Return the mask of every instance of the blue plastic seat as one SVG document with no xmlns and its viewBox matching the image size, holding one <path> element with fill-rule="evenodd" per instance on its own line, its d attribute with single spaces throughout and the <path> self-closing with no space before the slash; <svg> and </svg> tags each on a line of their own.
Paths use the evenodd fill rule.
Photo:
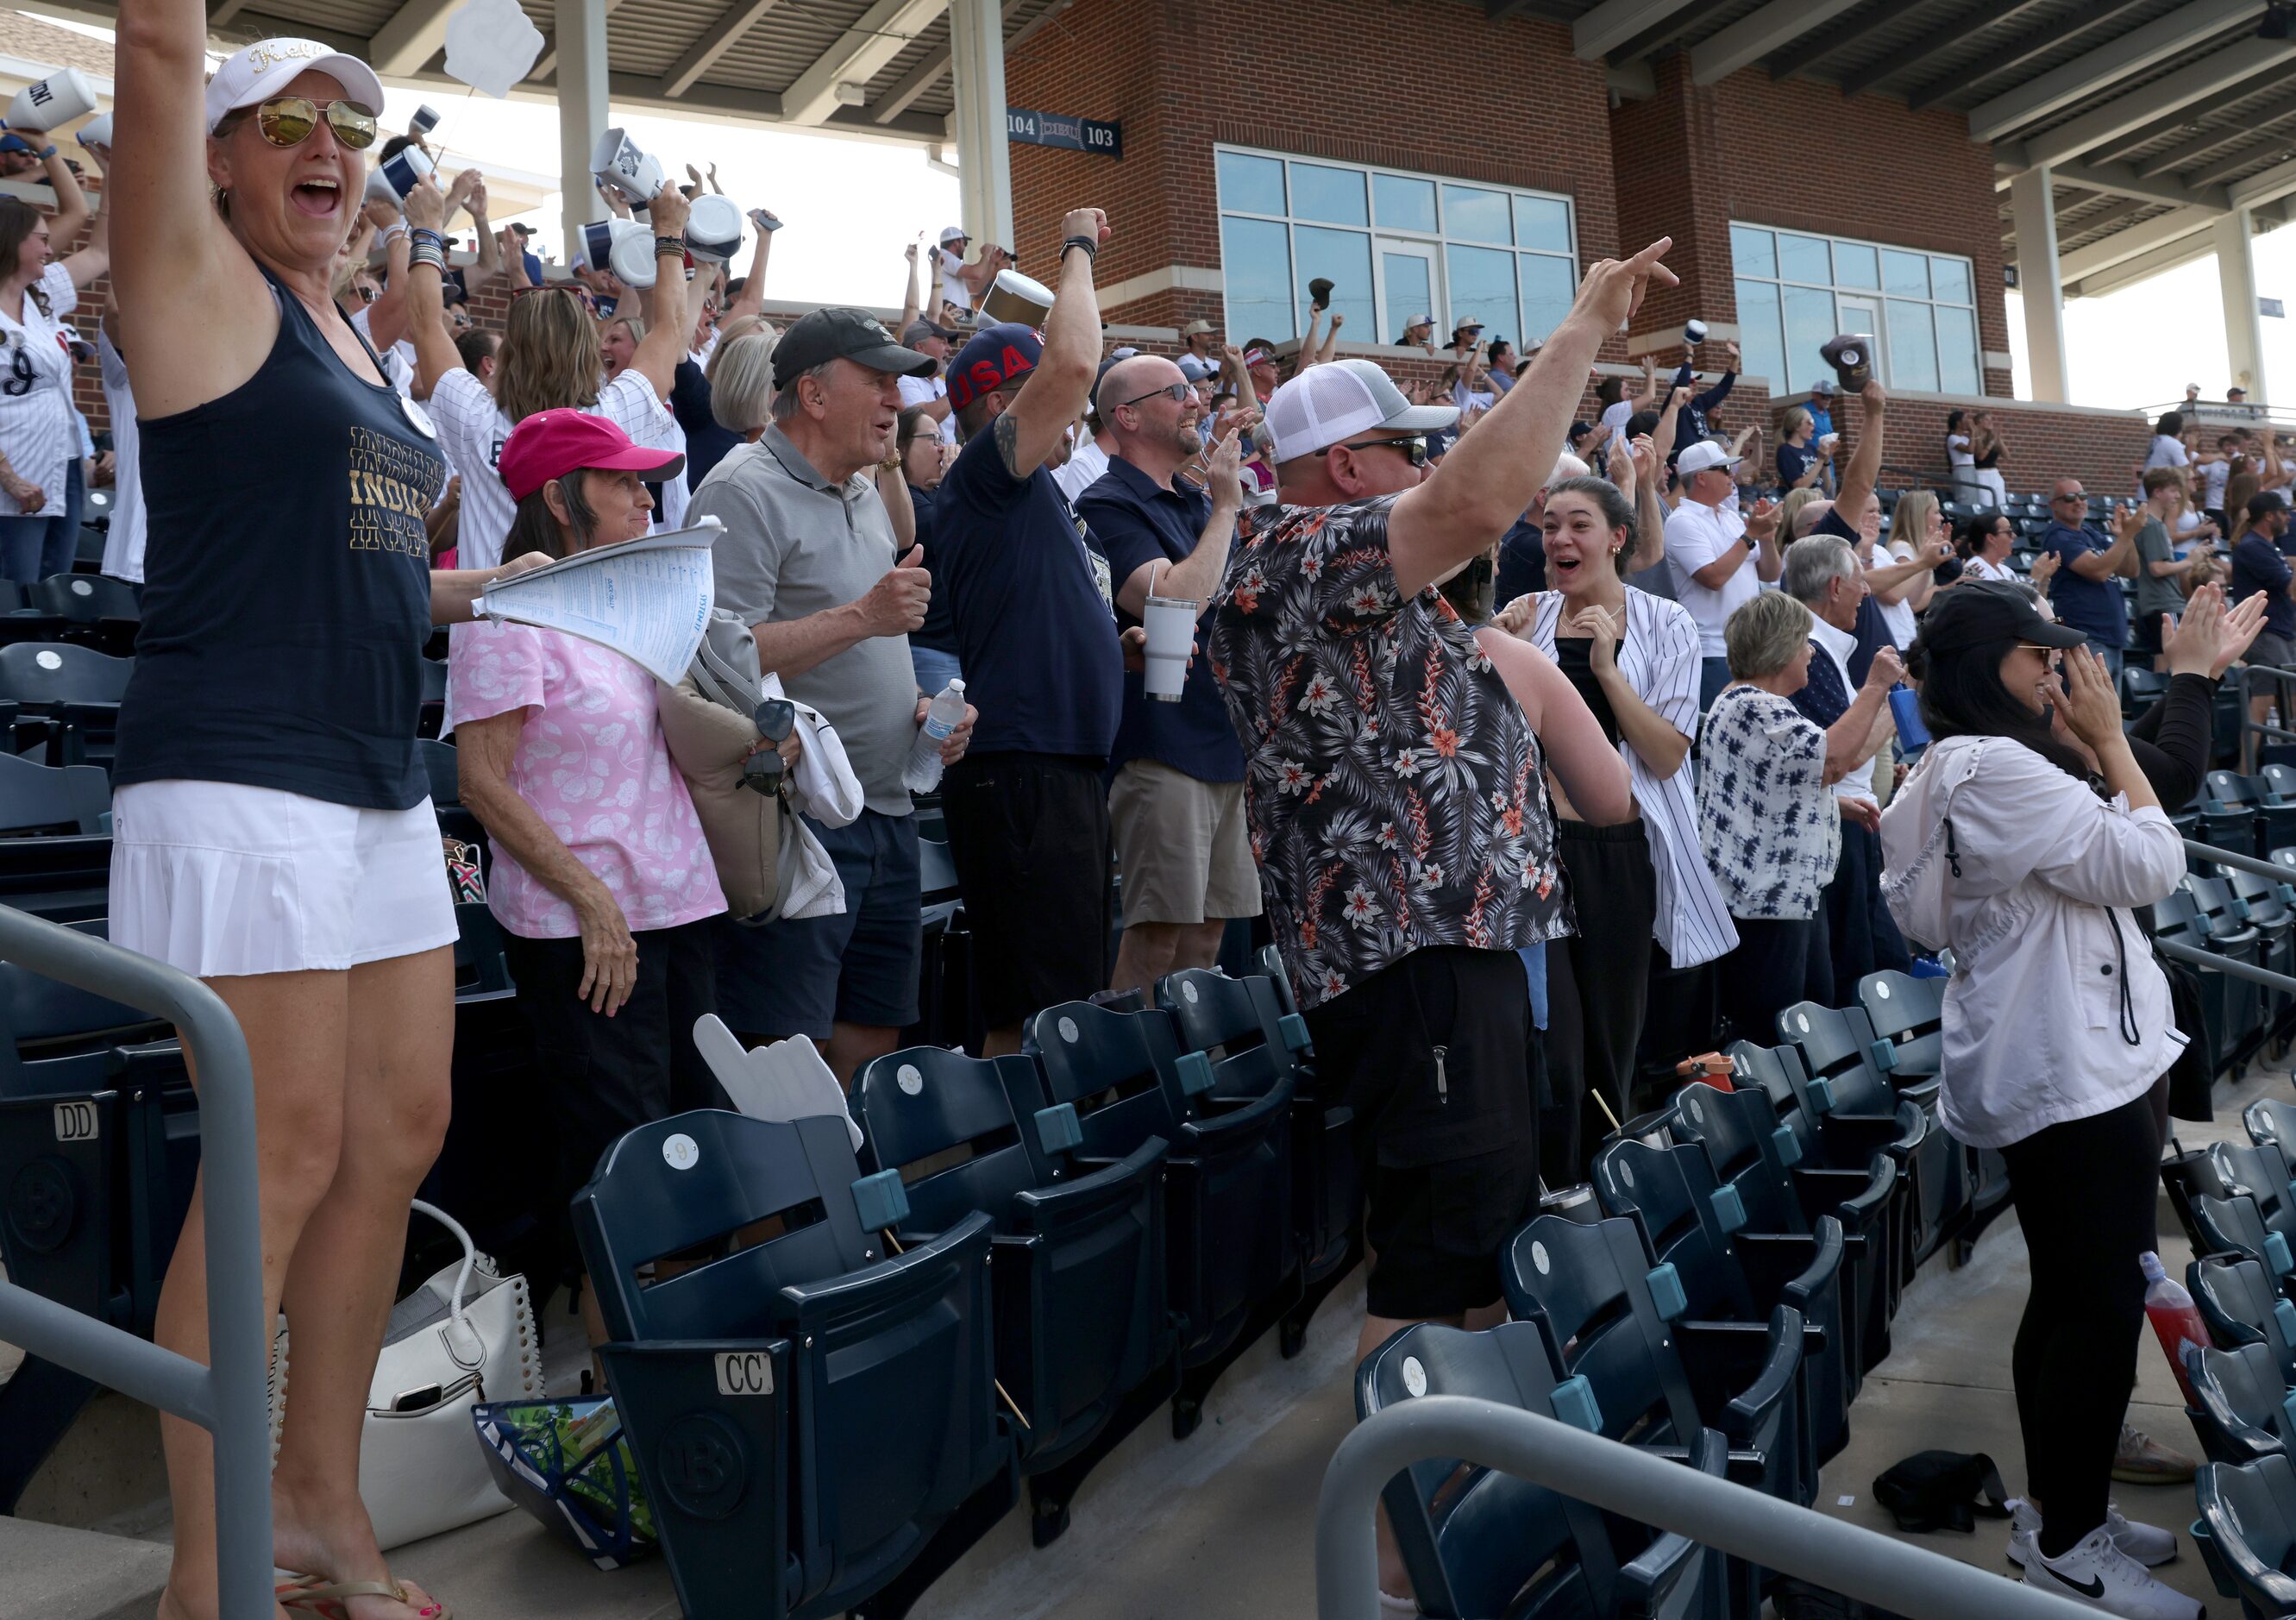
<svg viewBox="0 0 2296 1620">
<path fill-rule="evenodd" d="M 2296 1104 L 2268 1098 L 2251 1102 L 2243 1112 L 2242 1120 L 2251 1142 L 2260 1147 L 2270 1147 L 2276 1149 L 2290 1177 L 2296 1180 Z"/>
<path fill-rule="evenodd" d="M 1894 1049 L 1890 1078 L 1898 1084 L 1937 1078 L 1942 1064 L 1942 1003 L 1946 980 L 1919 979 L 1895 970 L 1882 970 L 1867 974 L 1857 985 L 1858 999 L 1878 1039 L 1890 1040 Z"/>
<path fill-rule="evenodd" d="M 47 728 L 46 762 L 51 765 L 94 764 L 108 767 L 111 761 L 120 699 L 124 694 L 132 661 L 63 643 L 21 642 L 0 647 L 0 698 L 17 703 L 21 717 L 42 720 Z"/>
<path fill-rule="evenodd" d="M 2268 1352 L 2262 1345 L 2246 1345 L 2229 1351 L 2186 1343 L 2181 1351 L 2185 1380 L 2194 1398 L 2185 1410 L 2206 1455 L 2211 1461 L 2245 1464 L 2266 1455 L 2284 1453 L 2296 1433 L 2296 1422 L 2289 1412 L 2290 1393 L 2282 1385 Z"/>
<path fill-rule="evenodd" d="M 1164 1194 L 1168 1144 L 1153 1137 L 1117 1163 L 1085 1164 L 1074 1108 L 1047 1106 L 1036 1063 L 1024 1056 L 978 1060 L 937 1048 L 898 1050 L 865 1065 L 853 1087 L 853 1109 L 864 1130 L 869 1164 L 903 1176 L 909 1214 L 896 1233 L 911 1248 L 931 1241 L 977 1210 L 992 1220 L 997 1377 L 1027 1419 L 1016 1436 L 1023 1473 L 1031 1477 L 1037 1545 L 1046 1544 L 1065 1525 L 1067 1503 L 1083 1471 L 1061 1466 L 1102 1454 L 1177 1387 L 1176 1345 L 1167 1307 Z"/>
<path fill-rule="evenodd" d="M 1718 1554 L 1671 1533 L 1652 1533 L 1518 1477 L 1447 1458 L 1416 1463 L 1389 1484 L 1382 1495 L 1422 1614 L 1460 1620 L 1503 1615 L 1534 1620 L 1663 1614 L 1686 1620 L 1721 1620 L 1729 1613 L 1724 1562 Z M 1554 1418 L 1556 1380 L 1537 1326 L 1511 1321 L 1475 1333 L 1435 1324 L 1417 1324 L 1390 1337 L 1359 1365 L 1355 1384 L 1358 1419 L 1423 1395 L 1470 1395 Z M 1718 1432 L 1702 1428 L 1687 1446 L 1687 1465 L 1716 1478 L 1726 1475 L 1728 1443 Z M 1584 1418 L 1584 1403 L 1565 1405 L 1573 1421 Z"/>
<path fill-rule="evenodd" d="M 2248 921 L 2245 909 L 2222 878 L 2189 872 L 2179 885 L 2196 907 L 2206 948 L 2219 955 L 2261 966 L 2266 949 L 2262 931 Z M 2259 986 L 2249 979 L 2223 974 L 2221 985 L 2225 1023 L 2218 1055 L 2237 1071 L 2262 1041 L 2265 1002 Z"/>
<path fill-rule="evenodd" d="M 808 1620 L 855 1608 L 907 1573 L 979 1493 L 992 1492 L 1008 1508 L 1015 1492 L 1013 1445 L 995 1411 L 989 1216 L 976 1212 L 907 1252 L 890 1254 L 874 1220 L 898 1213 L 880 1182 L 867 1212 L 845 1120 L 824 1115 L 782 1124 L 705 1110 L 645 1125 L 619 1139 L 573 1203 L 573 1223 L 611 1343 L 598 1351 L 634 1446 L 681 1603 L 690 1616 L 785 1612 Z"/>
<path fill-rule="evenodd" d="M 1666 1126 L 1676 1139 L 1696 1144 L 1707 1157 L 1718 1184 L 1734 1188 L 1747 1218 L 1746 1232 L 1810 1238 L 1820 1217 L 1832 1214 L 1842 1226 L 1846 1259 L 1843 1303 L 1853 1399 L 1865 1374 L 1889 1353 L 1896 1232 L 1892 1210 L 1899 1177 L 1895 1163 L 1882 1155 L 1863 1169 L 1840 1170 L 1806 1166 L 1800 1162 L 1800 1138 L 1780 1120 L 1768 1095 L 1757 1085 L 1725 1092 L 1695 1081 L 1677 1092 Z"/>
<path fill-rule="evenodd" d="M 2296 1468 L 2285 1454 L 2263 1458 L 2244 1467 L 2214 1462 L 2202 1467 L 2195 1482 L 2197 1507 L 2213 1553 L 2212 1567 L 2227 1576 L 2246 1614 L 2258 1616 L 2296 1616 Z"/>
<path fill-rule="evenodd" d="M 1843 1234 L 1838 1219 L 1820 1215 L 1809 1238 L 1744 1236 L 1744 1212 L 1735 1195 L 1719 1188 L 1703 1152 L 1693 1143 L 1663 1147 L 1624 1139 L 1606 1145 L 1593 1161 L 1592 1181 L 1604 1213 L 1632 1220 L 1653 1263 L 1673 1265 L 1691 1317 L 1759 1328 L 1767 1325 L 1771 1309 L 1784 1303 L 1800 1312 L 1816 1342 L 1807 1342 L 1800 1377 L 1805 1478 L 1846 1445 L 1851 1373 L 1847 1362 L 1849 1340 L 1842 1328 Z"/>
<path fill-rule="evenodd" d="M 2262 1262 L 2230 1253 L 2198 1258 L 2188 1263 L 2185 1280 L 2216 1348 L 2227 1350 L 2257 1344 L 2267 1349 L 2283 1386 L 2296 1386 L 2296 1305 L 2280 1297 Z"/>
<path fill-rule="evenodd" d="M 2198 1249 L 2203 1257 L 2230 1254 L 2258 1262 L 2264 1266 L 2276 1288 L 2285 1289 L 2292 1275 L 2296 1273 L 2296 1251 L 2292 1251 L 2286 1238 L 2267 1229 L 2254 1199 L 2242 1192 L 2222 1199 L 2198 1193 L 2191 1199 Z"/>
<path fill-rule="evenodd" d="M 2277 1145 L 2248 1145 L 2223 1142 L 2210 1144 L 2207 1151 L 2229 1194 L 2246 1196 L 2252 1203 L 2267 1232 L 2279 1235 L 2284 1242 L 2296 1246 L 2296 1201 L 2284 1172 L 2285 1162 Z"/>
<path fill-rule="evenodd" d="M 1558 1379 L 1584 1378 L 1596 1433 L 1651 1446 L 1689 1448 L 1704 1427 L 1719 1429 L 1731 1444 L 1730 1477 L 1778 1498 L 1807 1506 L 1815 1497 L 1816 1480 L 1803 1477 L 1797 1386 L 1805 1326 L 1792 1307 L 1777 1306 L 1765 1327 L 1751 1333 L 1709 1331 L 1685 1316 L 1679 1279 L 1668 1269 L 1652 1267 L 1631 1221 L 1613 1218 L 1589 1224 L 1543 1214 L 1521 1229 L 1501 1258 L 1502 1283 L 1513 1318 L 1537 1324 Z M 1701 1407 L 1685 1364 L 1693 1359 L 1709 1359 L 1716 1373 L 1711 1382 L 1733 1390 L 1709 1409 Z M 1748 1568 L 1734 1572 L 1744 1614 L 1759 1612 L 1759 1572 Z"/>
<path fill-rule="evenodd" d="M 115 656 L 131 655 L 140 621 L 140 607 L 132 587 L 123 580 L 102 576 L 74 573 L 51 576 L 34 584 L 28 591 L 28 604 L 36 611 L 54 616 L 64 622 L 63 639 Z"/>
<path fill-rule="evenodd" d="M 1202 1394 L 1234 1355 L 1291 1308 L 1300 1296 L 1297 1251 L 1292 1237 L 1291 1081 L 1279 1079 L 1258 1098 L 1238 1101 L 1214 1097 L 1211 1065 L 1199 1054 L 1182 1058 L 1170 1015 L 1158 1008 L 1122 1014 L 1083 1001 L 1042 1010 L 1028 1023 L 1026 1044 L 1043 1067 L 1048 1105 L 1074 1107 L 1087 1162 L 1119 1161 L 1155 1137 L 1169 1144 L 1166 1200 L 1169 1306 L 1179 1316 L 1183 1386 L 1174 1404 L 1175 1435 L 1185 1437 L 1199 1420 Z"/>
<path fill-rule="evenodd" d="M 1285 1354 L 1296 1353 L 1309 1314 L 1326 1291 L 1315 1285 L 1334 1281 L 1351 1268 L 1359 1251 L 1362 1188 L 1356 1155 L 1353 1108 L 1319 1089 L 1307 1054 L 1311 1045 L 1304 1018 L 1284 1011 L 1270 980 L 1257 974 L 1237 979 L 1210 970 L 1188 969 L 1168 974 L 1156 986 L 1157 1003 L 1172 1016 L 1184 1053 L 1202 1053 L 1212 1065 L 1214 1098 L 1257 1098 L 1281 1079 L 1292 1081 L 1292 1219 L 1308 1296 L 1284 1325 Z"/>
<path fill-rule="evenodd" d="M 2232 770 L 2218 769 L 2207 772 L 2202 791 L 2209 806 L 2236 814 L 2245 812 L 2251 820 L 2251 847 L 2240 852 L 2251 853 L 2296 842 L 2296 800 L 2284 799 L 2272 781 L 2262 774 L 2244 777 Z"/>
</svg>

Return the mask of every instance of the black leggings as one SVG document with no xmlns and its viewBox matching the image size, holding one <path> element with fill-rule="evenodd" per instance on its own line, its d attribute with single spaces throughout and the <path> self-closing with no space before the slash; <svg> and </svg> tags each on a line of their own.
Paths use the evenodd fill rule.
<svg viewBox="0 0 2296 1620">
<path fill-rule="evenodd" d="M 2054 1125 L 2003 1149 L 2030 1257 L 2031 1287 L 2013 1348 L 2013 1376 L 2031 1495 L 2046 1518 L 2041 1544 L 2045 1556 L 2058 1557 L 2104 1522 L 2114 1453 L 2136 1369 L 2145 1287 L 2137 1256 L 2157 1246 L 2156 1205 L 2161 1144 L 2149 1093 L 2102 1114 Z"/>
<path fill-rule="evenodd" d="M 1538 1129 L 1544 1180 L 1551 1190 L 1586 1181 L 1594 1147 L 1609 1134 L 1613 1122 L 1593 1099 L 1598 1094 L 1620 1122 L 1627 1116 L 1637 1044 L 1645 1013 L 1656 904 L 1655 878 L 1645 827 L 1639 818 L 1620 826 L 1598 826 L 1570 820 L 1558 821 L 1556 851 L 1577 903 L 1578 933 L 1548 944 L 1549 1021 L 1544 1044 L 1554 1106 L 1542 1112 Z"/>
</svg>

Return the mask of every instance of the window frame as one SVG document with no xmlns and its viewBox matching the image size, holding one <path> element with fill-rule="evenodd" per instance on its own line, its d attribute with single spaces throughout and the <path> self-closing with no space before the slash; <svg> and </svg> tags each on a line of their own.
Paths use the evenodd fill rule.
<svg viewBox="0 0 2296 1620">
<path fill-rule="evenodd" d="M 1755 283 L 1773 289 L 1782 318 L 1773 338 L 1782 346 L 1787 342 L 1783 315 L 1787 289 L 1817 290 L 1833 298 L 1837 320 L 1843 298 L 1878 308 L 1886 328 L 1891 303 L 1918 305 L 1928 312 L 1934 382 L 1925 388 L 1898 382 L 1895 375 L 1897 362 L 1886 332 L 1876 334 L 1886 386 L 1964 398 L 1964 391 L 1946 389 L 1947 358 L 1936 311 L 1943 308 L 1967 312 L 1972 339 L 1968 360 L 1976 385 L 1967 397 L 1983 397 L 1985 374 L 1976 291 L 1980 284 L 1974 257 L 1841 234 L 1775 226 L 1734 217 L 1727 222 L 1732 232 L 1732 276 L 1734 292 L 1738 283 Z M 1888 283 L 1886 253 L 1915 255 L 1925 260 L 1931 292 L 1921 298 L 1890 292 L 1886 285 L 1852 286 L 1841 281 L 1837 249 L 1844 244 L 1873 253 L 1879 284 Z M 1787 275 L 1777 239 L 1784 235 L 1824 242 L 1828 247 L 1829 277 L 1824 284 Z M 1771 239 L 1770 268 L 1767 275 L 1742 269 L 1737 257 L 1735 233 L 1741 230 L 1764 233 Z M 1934 260 L 1945 259 L 1963 266 L 1970 295 L 1967 300 L 1937 295 Z M 1795 382 L 1792 350 L 1780 347 L 1788 374 L 1767 379 L 1774 393 L 1802 392 L 1809 378 Z M 1747 333 L 1742 311 L 1741 342 L 1750 362 L 1757 349 Z M 1805 358 L 1813 375 L 1823 374 L 1822 364 L 1813 356 Z"/>
</svg>

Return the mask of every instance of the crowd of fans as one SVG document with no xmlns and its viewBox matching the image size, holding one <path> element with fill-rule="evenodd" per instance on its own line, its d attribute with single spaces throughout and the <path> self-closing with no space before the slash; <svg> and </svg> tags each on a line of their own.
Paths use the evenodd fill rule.
<svg viewBox="0 0 2296 1620">
<path fill-rule="evenodd" d="M 248 1030 L 267 1122 L 308 1148 L 264 1185 L 269 1301 L 297 1303 L 297 1404 L 282 1451 L 281 1564 L 365 1586 L 359 1620 L 436 1612 L 385 1575 L 328 1428 L 364 1398 L 396 1221 L 444 1130 L 445 910 L 413 746 L 416 650 L 443 623 L 462 794 L 493 846 L 488 897 L 553 1076 L 560 1190 L 570 1193 L 620 1131 L 722 1097 L 684 1032 L 714 1010 L 750 1045 L 803 1036 L 845 1082 L 919 1021 L 921 851 L 908 765 L 932 697 L 961 680 L 964 717 L 941 744 L 939 806 L 968 919 L 987 1053 L 1017 1052 L 1029 1014 L 1214 964 L 1232 930 L 1271 941 L 1366 1148 L 1369 1350 L 1404 1321 L 1488 1313 L 1499 1239 L 1648 1096 L 1638 1064 L 1653 982 L 1712 963 L 1726 1032 L 1771 1041 L 1777 1010 L 1911 960 L 1885 897 L 1882 814 L 1907 773 L 1891 698 L 1939 604 L 1996 590 L 2100 656 L 2213 680 L 2236 658 L 2296 668 L 2296 578 L 2282 548 L 2296 465 L 2267 429 L 2204 436 L 2177 412 L 2162 418 L 2133 499 L 2099 521 L 2079 479 L 2054 480 L 2049 526 L 2022 541 L 2004 478 L 2015 456 L 1985 410 L 1949 417 L 1940 486 L 1882 497 L 1885 389 L 1816 387 L 1764 456 L 1760 423 L 1727 427 L 1738 353 L 1705 378 L 1695 333 L 1669 376 L 1601 374 L 1595 360 L 1665 272 L 1665 243 L 1593 267 L 1562 325 L 1526 353 L 1476 325 L 1408 320 L 1414 382 L 1347 357 L 1322 283 L 1296 348 L 1192 321 L 1168 356 L 1105 341 L 1093 267 L 1115 224 L 1088 206 L 1062 219 L 1050 310 L 1032 327 L 978 312 L 1013 254 L 952 226 L 906 251 L 901 318 L 824 308 L 778 326 L 763 315 L 775 217 L 758 210 L 747 273 L 691 246 L 686 218 L 715 172 L 614 207 L 653 238 L 650 284 L 588 262 L 561 273 L 491 221 L 477 170 L 361 206 L 377 136 L 372 71 L 309 41 L 266 41 L 206 75 L 199 7 L 167 0 L 120 32 L 122 213 L 61 259 L 87 210 L 68 166 L 34 133 L 62 211 L 0 201 L 1 498 L 0 572 L 27 580 L 69 568 L 88 446 L 70 399 L 77 292 L 115 269 L 99 341 L 118 494 L 105 570 L 145 586 L 144 634 L 120 732 L 113 936 L 219 983 Z M 791 767 L 832 736 L 856 786 L 853 815 L 807 820 L 842 905 L 738 925 L 644 672 L 571 636 L 469 619 L 473 595 L 553 557 L 709 518 L 718 604 L 746 629 L 761 681 L 807 721 L 755 744 Z M 202 1440 L 169 1425 L 178 1567 L 164 1613 L 212 1613 Z M 1151 600 L 1193 604 L 1197 645 L 1177 702 L 1148 695 L 1143 654 Z M 284 495 L 270 520 L 219 531 L 201 469 L 264 456 Z M 197 1241 L 184 1239 L 160 1331 L 187 1350 L 202 1342 Z M 512 295 L 500 334 L 472 324 L 471 295 L 500 284 Z M 312 829 L 292 860 L 270 848 L 283 817 Z"/>
</svg>

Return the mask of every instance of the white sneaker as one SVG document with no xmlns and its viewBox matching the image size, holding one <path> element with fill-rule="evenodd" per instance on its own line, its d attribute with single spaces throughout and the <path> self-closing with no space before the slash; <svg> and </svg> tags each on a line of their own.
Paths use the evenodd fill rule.
<svg viewBox="0 0 2296 1620">
<path fill-rule="evenodd" d="M 2169 1530 L 2128 1520 L 2113 1503 L 2109 1503 L 2105 1526 L 2118 1550 L 2148 1569 L 2173 1561 L 2179 1554 L 2177 1535 Z M 2025 1567 L 2044 1520 L 2037 1509 L 2025 1499 L 2013 1498 L 2008 1501 L 2012 1526 L 2007 1555 L 2009 1561 L 2020 1568 Z"/>
<path fill-rule="evenodd" d="M 2061 1558 L 2052 1560 L 2031 1547 L 2024 1567 L 2023 1583 L 2128 1620 L 2206 1620 L 2204 1606 L 2152 1578 L 2144 1568 L 2114 1545 L 2108 1529 L 2102 1525 Z"/>
</svg>

